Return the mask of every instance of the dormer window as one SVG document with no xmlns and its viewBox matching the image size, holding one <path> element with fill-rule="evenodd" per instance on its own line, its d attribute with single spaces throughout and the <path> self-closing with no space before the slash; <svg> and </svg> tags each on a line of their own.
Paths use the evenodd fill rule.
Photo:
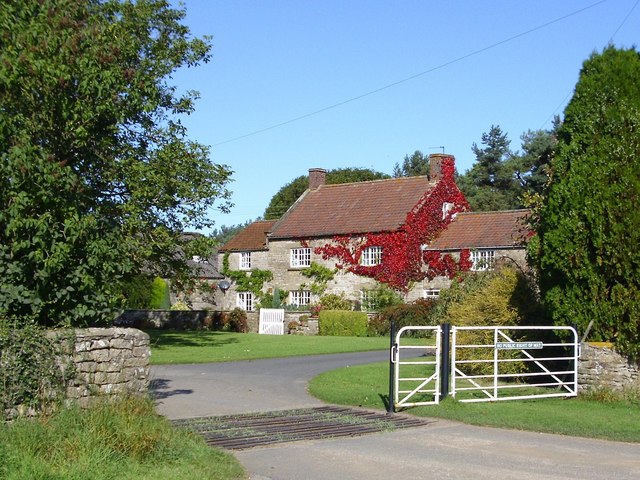
<svg viewBox="0 0 640 480">
<path fill-rule="evenodd" d="M 251 265 L 251 252 L 240 252 L 239 265 L 240 270 L 249 270 L 252 268 Z"/>
<path fill-rule="evenodd" d="M 362 251 L 361 260 L 361 266 L 374 266 L 379 265 L 382 261 L 382 246 L 372 246 L 366 248 Z"/>
</svg>

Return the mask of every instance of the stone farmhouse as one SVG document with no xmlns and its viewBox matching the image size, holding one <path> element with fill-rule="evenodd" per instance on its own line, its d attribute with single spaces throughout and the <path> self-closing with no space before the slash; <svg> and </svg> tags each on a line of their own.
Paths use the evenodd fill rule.
<svg viewBox="0 0 640 480">
<path fill-rule="evenodd" d="M 239 307 L 248 311 L 256 310 L 260 296 L 265 293 L 286 292 L 283 303 L 301 308 L 317 303 L 321 295 L 338 294 L 351 301 L 356 309 L 373 310 L 381 284 L 401 293 L 406 301 L 436 296 L 460 270 L 491 268 L 497 259 L 507 255 L 520 263 L 525 258 L 516 234 L 522 212 L 467 213 L 468 203 L 454 182 L 455 160 L 450 154 L 430 154 L 430 175 L 334 185 L 325 184 L 325 170 L 312 168 L 309 172 L 309 188 L 279 220 L 254 222 L 219 249 L 217 270 L 226 277 L 218 305 L 223 311 Z"/>
</svg>

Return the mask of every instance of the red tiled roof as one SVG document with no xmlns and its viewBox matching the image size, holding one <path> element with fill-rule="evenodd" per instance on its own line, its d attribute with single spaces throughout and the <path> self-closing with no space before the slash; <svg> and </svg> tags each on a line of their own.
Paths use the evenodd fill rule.
<svg viewBox="0 0 640 480">
<path fill-rule="evenodd" d="M 270 238 L 307 238 L 375 232 L 394 231 L 404 224 L 407 215 L 426 192 L 430 191 L 436 184 L 424 176 L 418 176 L 333 185 L 323 185 L 314 190 L 308 190 L 274 226 L 270 234 Z"/>
<path fill-rule="evenodd" d="M 511 210 L 509 211 L 475 212 L 459 213 L 453 222 L 428 246 L 428 250 L 454 250 L 479 248 L 518 247 L 526 237 L 529 230 L 522 220 L 531 212 L 527 210 Z"/>
<path fill-rule="evenodd" d="M 240 251 L 263 250 L 267 250 L 266 240 L 266 236 L 276 221 L 274 220 L 270 220 L 266 221 L 258 221 L 251 224 L 237 234 L 222 246 L 219 249 L 219 251 Z"/>
</svg>

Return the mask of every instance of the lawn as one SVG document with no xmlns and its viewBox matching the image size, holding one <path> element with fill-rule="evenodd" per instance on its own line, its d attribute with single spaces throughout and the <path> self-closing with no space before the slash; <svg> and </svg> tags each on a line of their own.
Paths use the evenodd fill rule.
<svg viewBox="0 0 640 480">
<path fill-rule="evenodd" d="M 461 403 L 449 398 L 437 405 L 408 408 L 404 412 L 417 416 L 442 418 L 477 425 L 516 429 L 629 442 L 640 442 L 640 403 L 637 398 L 628 400 L 615 399 L 605 402 L 580 397 L 567 399 L 543 399 L 508 401 L 488 403 Z M 323 373 L 312 380 L 308 388 L 311 394 L 322 400 L 333 404 L 359 406 L 376 409 L 385 409 L 388 396 L 388 362 L 370 365 L 354 366 Z"/>
<path fill-rule="evenodd" d="M 150 330 L 151 344 L 151 364 L 207 363 L 309 355 L 382 350 L 389 349 L 389 339 L 385 337 L 357 337 L 274 335 L 259 335 L 255 333 L 240 333 L 201 331 L 182 331 Z"/>
</svg>

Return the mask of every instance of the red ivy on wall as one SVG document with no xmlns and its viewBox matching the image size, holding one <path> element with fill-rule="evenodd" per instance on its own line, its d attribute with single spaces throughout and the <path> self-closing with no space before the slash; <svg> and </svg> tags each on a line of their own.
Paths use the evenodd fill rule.
<svg viewBox="0 0 640 480">
<path fill-rule="evenodd" d="M 450 254 L 444 254 L 443 256 L 441 251 L 427 251 L 424 255 L 424 261 L 429 267 L 426 273 L 427 278 L 432 279 L 438 276 L 446 276 L 452 280 L 458 273 L 470 270 L 472 264 L 470 252 L 467 248 L 460 251 L 460 257 L 458 261 Z"/>
<path fill-rule="evenodd" d="M 322 255 L 322 259 L 335 259 L 337 268 L 346 270 L 355 274 L 372 278 L 397 290 L 408 291 L 410 283 L 422 280 L 426 277 L 433 278 L 438 275 L 446 275 L 452 278 L 456 272 L 470 269 L 469 252 L 462 254 L 459 263 L 450 255 L 441 256 L 439 252 L 422 252 L 422 246 L 432 241 L 451 221 L 453 215 L 468 208 L 468 203 L 455 184 L 454 175 L 454 162 L 452 158 L 444 158 L 441 165 L 442 178 L 432 190 L 426 193 L 408 214 L 402 227 L 398 231 L 382 233 L 370 233 L 356 239 L 349 236 L 338 236 L 333 238 L 331 243 L 315 248 L 314 253 Z M 375 266 L 364 266 L 359 263 L 363 250 L 374 246 L 382 246 L 382 262 Z M 443 205 L 446 201 L 454 206 L 443 217 Z"/>
</svg>

